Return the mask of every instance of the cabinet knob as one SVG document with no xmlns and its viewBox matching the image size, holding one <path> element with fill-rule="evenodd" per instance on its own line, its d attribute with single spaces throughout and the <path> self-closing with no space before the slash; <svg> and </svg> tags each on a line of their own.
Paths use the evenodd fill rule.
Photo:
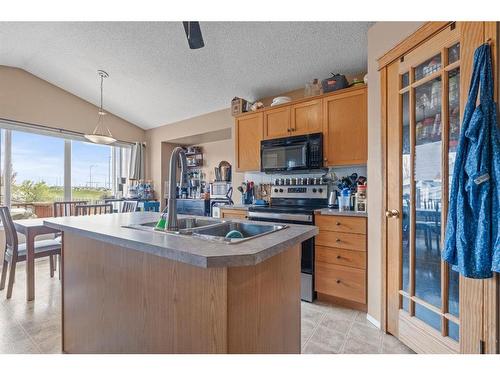
<svg viewBox="0 0 500 375">
<path fill-rule="evenodd" d="M 342 224 L 340 222 L 336 222 L 336 225 L 339 226 Z"/>
<path fill-rule="evenodd" d="M 336 257 L 337 259 L 341 259 L 341 255 L 337 255 Z"/>
<path fill-rule="evenodd" d="M 336 282 L 338 284 L 342 283 L 341 282 L 341 280 L 337 279 Z"/>
<path fill-rule="evenodd" d="M 336 240 L 337 243 L 341 242 L 341 241 L 338 237 Z"/>
</svg>

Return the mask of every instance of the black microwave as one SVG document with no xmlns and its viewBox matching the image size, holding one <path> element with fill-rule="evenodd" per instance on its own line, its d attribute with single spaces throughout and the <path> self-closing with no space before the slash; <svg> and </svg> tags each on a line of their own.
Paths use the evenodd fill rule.
<svg viewBox="0 0 500 375">
<path fill-rule="evenodd" d="M 267 173 L 287 171 L 294 171 L 315 169 L 319 169 L 323 167 L 323 137 L 322 133 L 321 133 L 274 139 L 261 141 L 261 171 Z"/>
</svg>

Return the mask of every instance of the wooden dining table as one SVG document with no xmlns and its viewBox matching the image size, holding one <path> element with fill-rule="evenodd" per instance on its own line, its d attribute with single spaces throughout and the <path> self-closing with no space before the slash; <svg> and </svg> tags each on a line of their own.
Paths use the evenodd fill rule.
<svg viewBox="0 0 500 375">
<path fill-rule="evenodd" d="M 31 301 L 35 299 L 35 246 L 35 238 L 40 235 L 54 233 L 58 233 L 58 231 L 49 227 L 44 225 L 44 219 L 24 219 L 22 220 L 15 220 L 14 223 L 15 228 L 18 233 L 22 233 L 26 238 L 26 247 L 27 251 L 26 262 L 26 291 L 27 301 Z"/>
</svg>

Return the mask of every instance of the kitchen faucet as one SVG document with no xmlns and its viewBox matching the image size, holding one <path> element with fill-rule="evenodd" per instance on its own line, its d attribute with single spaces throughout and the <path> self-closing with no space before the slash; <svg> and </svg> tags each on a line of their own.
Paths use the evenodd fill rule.
<svg viewBox="0 0 500 375">
<path fill-rule="evenodd" d="M 181 171 L 180 186 L 181 189 L 187 186 L 187 160 L 185 150 L 181 147 L 176 147 L 171 154 L 169 169 L 169 189 L 167 205 L 167 223 L 165 229 L 167 231 L 178 231 L 176 196 L 177 165 L 180 158 Z"/>
</svg>

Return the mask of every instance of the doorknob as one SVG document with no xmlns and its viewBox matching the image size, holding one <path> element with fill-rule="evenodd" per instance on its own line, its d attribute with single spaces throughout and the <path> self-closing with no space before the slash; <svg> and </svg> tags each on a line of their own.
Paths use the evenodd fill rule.
<svg viewBox="0 0 500 375">
<path fill-rule="evenodd" d="M 393 210 L 387 210 L 385 213 L 386 217 L 389 218 L 395 218 L 399 217 L 399 211 L 395 209 L 391 209 Z"/>
</svg>

